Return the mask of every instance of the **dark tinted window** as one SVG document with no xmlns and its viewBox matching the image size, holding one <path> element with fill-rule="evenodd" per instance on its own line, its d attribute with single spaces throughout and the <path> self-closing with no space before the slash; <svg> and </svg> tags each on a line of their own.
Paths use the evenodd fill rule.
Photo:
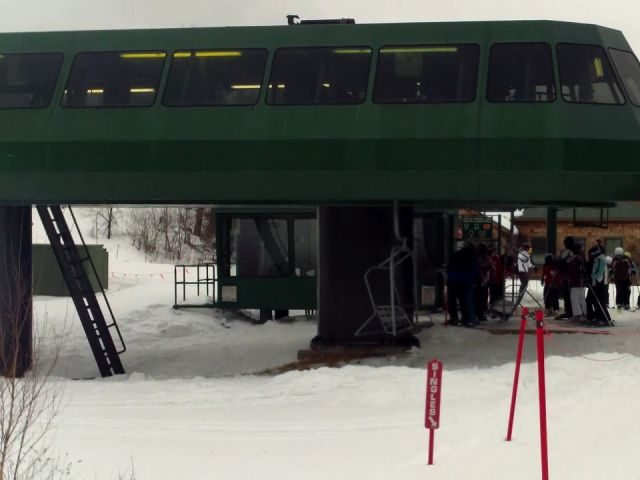
<svg viewBox="0 0 640 480">
<path fill-rule="evenodd" d="M 487 90 L 487 99 L 492 102 L 546 102 L 555 101 L 556 95 L 551 50 L 549 44 L 494 44 L 491 49 Z"/>
<path fill-rule="evenodd" d="M 247 218 L 245 219 L 233 219 L 231 235 L 231 262 L 235 261 L 236 265 L 235 274 L 232 270 L 232 276 L 245 277 L 270 276 L 289 276 L 291 273 L 289 251 L 289 225 L 287 219 L 267 218 Z"/>
<path fill-rule="evenodd" d="M 0 108 L 43 108 L 49 105 L 54 91 L 63 60 L 63 55 L 56 53 L 49 53 L 45 54 L 10 54 L 0 55 Z"/>
<path fill-rule="evenodd" d="M 100 53 L 80 53 L 76 55 L 67 83 L 62 103 L 65 107 L 125 107 L 148 106 L 154 103 L 166 54 L 162 52 L 102 52 Z"/>
<path fill-rule="evenodd" d="M 637 59 L 633 53 L 614 49 L 609 49 L 614 65 L 632 103 L 637 106 L 640 106 L 640 65 Z"/>
<path fill-rule="evenodd" d="M 174 53 L 168 80 L 163 99 L 163 104 L 171 106 L 222 105 L 253 105 L 258 101 L 266 63 L 267 51 L 262 49 L 244 49 L 240 50 L 182 51 Z"/>
<path fill-rule="evenodd" d="M 557 49 L 561 88 L 561 95 L 565 101 L 580 103 L 615 104 L 624 104 L 624 99 L 621 90 L 616 80 L 610 63 L 603 49 L 599 46 L 567 44 L 559 44 Z"/>
<path fill-rule="evenodd" d="M 454 102 L 472 102 L 475 98 L 480 47 L 473 45 L 451 45 L 441 46 L 434 45 L 430 46 L 391 46 L 382 48 L 379 55 L 374 97 L 375 103 L 431 103 Z"/>
<path fill-rule="evenodd" d="M 287 48 L 277 50 L 274 57 L 266 103 L 284 105 L 307 104 L 358 104 L 363 102 L 366 95 L 372 49 L 357 47 L 346 47 L 342 48 Z"/>
</svg>

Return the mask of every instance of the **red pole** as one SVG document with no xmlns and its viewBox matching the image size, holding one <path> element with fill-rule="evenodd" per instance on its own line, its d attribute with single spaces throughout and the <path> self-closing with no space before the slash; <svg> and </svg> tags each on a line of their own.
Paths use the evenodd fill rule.
<svg viewBox="0 0 640 480">
<path fill-rule="evenodd" d="M 434 429 L 429 429 L 429 442 L 428 461 L 428 465 L 433 465 L 434 444 Z"/>
<path fill-rule="evenodd" d="M 540 310 L 536 310 L 536 327 L 537 345 L 538 367 L 539 398 L 540 420 L 541 456 L 542 480 L 549 480 L 548 456 L 547 433 L 546 404 L 545 372 L 544 357 L 544 333 L 543 312 Z"/>
<path fill-rule="evenodd" d="M 515 411 L 520 369 L 523 350 L 524 339 L 526 330 L 526 317 L 528 314 L 528 308 L 524 307 L 522 309 L 520 330 L 519 337 L 513 385 L 511 403 L 506 441 L 511 441 L 512 435 Z"/>
</svg>

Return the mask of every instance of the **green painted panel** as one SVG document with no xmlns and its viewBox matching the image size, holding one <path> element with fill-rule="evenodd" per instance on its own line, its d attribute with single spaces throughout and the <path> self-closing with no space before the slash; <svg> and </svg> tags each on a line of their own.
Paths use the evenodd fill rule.
<svg viewBox="0 0 640 480">
<path fill-rule="evenodd" d="M 50 245 L 46 244 L 35 244 L 32 246 L 33 258 L 33 289 L 34 295 L 58 296 L 69 296 L 68 290 L 65 284 L 58 264 Z M 108 272 L 108 251 L 101 245 L 88 245 L 87 247 L 96 268 L 100 281 L 105 289 L 107 289 L 109 277 Z M 85 268 L 95 292 L 99 292 L 99 285 L 93 274 L 89 263 L 85 261 Z M 84 253 L 83 247 L 79 247 L 82 254 Z"/>
<path fill-rule="evenodd" d="M 239 278 L 235 277 L 218 280 L 218 298 L 222 300 L 222 289 L 226 286 L 236 286 L 237 302 L 217 302 L 215 306 L 222 308 L 267 309 L 315 309 L 317 304 L 316 291 L 316 277 L 255 278 Z"/>
</svg>

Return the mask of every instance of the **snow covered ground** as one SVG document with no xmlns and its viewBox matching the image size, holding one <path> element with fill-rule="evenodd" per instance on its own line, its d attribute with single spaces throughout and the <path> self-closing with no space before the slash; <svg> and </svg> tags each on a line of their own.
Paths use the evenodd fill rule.
<svg viewBox="0 0 640 480">
<path fill-rule="evenodd" d="M 422 347 L 392 358 L 355 361 L 340 368 L 320 368 L 269 376 L 259 372 L 294 361 L 298 350 L 307 348 L 316 331 L 315 322 L 303 319 L 290 323 L 251 324 L 237 315 L 209 310 L 173 311 L 173 265 L 148 264 L 121 234 L 104 243 L 110 253 L 110 299 L 129 350 L 121 357 L 128 374 L 119 378 L 79 380 L 99 376 L 70 299 L 39 297 L 35 303 L 36 322 L 47 331 L 44 341 L 50 346 L 65 331 L 52 382 L 64 384 L 65 403 L 55 428 L 55 448 L 72 466 L 72 478 L 92 480 L 114 479 L 133 465 L 137 480 L 188 479 L 463 479 L 540 479 L 536 368 L 533 336 L 527 339 L 513 443 L 504 442 L 517 337 L 443 326 L 439 317 L 435 326 L 420 333 Z M 618 323 L 611 335 L 557 334 L 546 339 L 551 478 L 559 479 L 640 479 L 636 455 L 640 434 L 640 312 L 612 312 Z M 425 362 L 435 356 L 444 362 L 442 425 L 436 434 L 436 466 L 426 467 L 427 432 L 424 428 Z M 91 225 L 92 212 L 79 211 L 83 226 Z M 38 220 L 33 229 L 36 240 L 45 240 Z"/>
</svg>

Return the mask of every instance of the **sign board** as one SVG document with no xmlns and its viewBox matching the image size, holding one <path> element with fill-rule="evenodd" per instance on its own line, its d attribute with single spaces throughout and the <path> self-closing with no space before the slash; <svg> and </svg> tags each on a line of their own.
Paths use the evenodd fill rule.
<svg viewBox="0 0 640 480">
<path fill-rule="evenodd" d="M 237 286 L 222 286 L 221 289 L 221 298 L 222 302 L 237 302 Z"/>
<path fill-rule="evenodd" d="M 435 302 L 435 295 L 436 291 L 434 286 L 421 286 L 421 305 L 433 305 Z"/>
<path fill-rule="evenodd" d="M 441 395 L 442 375 L 443 363 L 434 359 L 427 364 L 427 386 L 425 420 L 425 428 L 433 430 L 438 429 L 440 424 L 440 405 Z"/>
<path fill-rule="evenodd" d="M 491 240 L 493 237 L 493 231 L 491 218 L 479 216 L 481 217 L 461 217 L 462 224 L 463 238 L 465 240 Z"/>
</svg>

